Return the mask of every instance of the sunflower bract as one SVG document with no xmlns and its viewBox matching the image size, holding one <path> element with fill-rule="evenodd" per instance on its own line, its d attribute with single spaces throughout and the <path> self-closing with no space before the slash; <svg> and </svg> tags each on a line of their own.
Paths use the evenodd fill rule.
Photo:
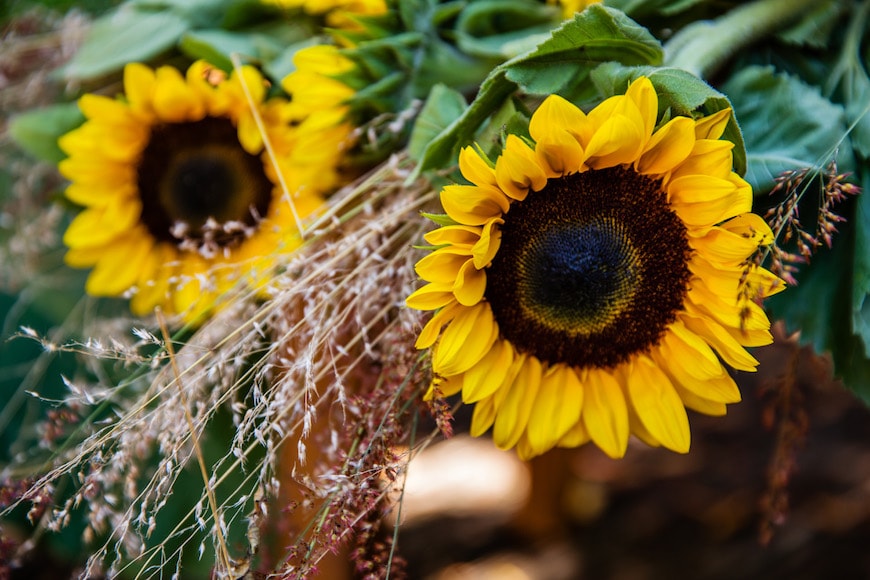
<svg viewBox="0 0 870 580">
<path fill-rule="evenodd" d="M 461 394 L 464 402 L 475 404 L 471 433 L 478 436 L 491 429 L 495 443 L 528 459 L 557 446 L 572 447 L 591 441 L 612 457 L 623 456 L 631 433 L 644 442 L 684 453 L 690 448 L 690 434 L 686 408 L 713 415 L 724 415 L 726 404 L 740 401 L 740 393 L 724 365 L 753 372 L 758 363 L 744 348 L 771 343 L 769 320 L 756 301 L 785 287 L 750 258 L 773 238 L 764 220 L 751 212 L 751 187 L 732 170 L 732 143 L 719 140 L 729 119 L 729 109 L 697 120 L 678 116 L 656 128 L 658 99 L 649 78 L 639 78 L 622 94 L 607 99 L 587 114 L 557 95 L 548 97 L 530 119 L 531 143 L 510 134 L 495 166 L 470 147 L 460 152 L 460 170 L 471 184 L 446 186 L 440 196 L 445 211 L 456 223 L 428 233 L 425 240 L 437 248 L 417 263 L 416 272 L 428 283 L 407 298 L 408 307 L 437 311 L 420 333 L 417 348 L 432 348 L 433 381 L 427 396 Z"/>
</svg>

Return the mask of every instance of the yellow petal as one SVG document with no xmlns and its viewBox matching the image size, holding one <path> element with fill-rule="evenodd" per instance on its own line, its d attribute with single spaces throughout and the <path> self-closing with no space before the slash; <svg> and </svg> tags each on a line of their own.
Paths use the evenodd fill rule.
<svg viewBox="0 0 870 580">
<path fill-rule="evenodd" d="M 556 177 L 579 172 L 585 167 L 584 162 L 585 157 L 583 148 L 569 131 L 554 131 L 548 139 L 536 142 L 535 151 L 539 164 L 545 171 L 547 177 Z"/>
<path fill-rule="evenodd" d="M 741 395 L 737 386 L 724 367 L 720 366 L 720 372 L 717 376 L 707 377 L 701 379 L 689 373 L 685 365 L 686 359 L 674 359 L 672 354 L 663 349 L 659 351 L 653 351 L 652 356 L 660 366 L 671 378 L 674 385 L 679 386 L 683 389 L 709 401 L 722 404 L 735 403 L 741 401 Z"/>
<path fill-rule="evenodd" d="M 735 195 L 736 187 L 731 181 L 703 175 L 691 175 L 671 180 L 667 187 L 667 191 L 673 203 L 706 203 Z"/>
<path fill-rule="evenodd" d="M 95 246 L 93 247 L 70 248 L 64 256 L 64 261 L 70 266 L 76 268 L 85 268 L 90 267 L 98 262 L 103 253 L 104 246 Z"/>
<path fill-rule="evenodd" d="M 493 346 L 482 359 L 465 373 L 464 386 L 462 394 L 463 402 L 470 404 L 491 396 L 496 391 L 502 387 L 507 388 L 513 379 L 510 374 L 510 370 L 515 358 L 513 347 L 507 340 L 496 340 Z"/>
<path fill-rule="evenodd" d="M 658 99 L 654 88 L 649 78 L 645 77 L 640 77 L 633 81 L 626 92 L 626 98 L 633 102 L 636 106 L 643 120 L 643 136 L 645 140 L 651 136 L 656 123 L 658 112 Z"/>
<path fill-rule="evenodd" d="M 434 372 L 445 376 L 458 374 L 466 371 L 478 363 L 490 349 L 498 334 L 498 330 L 488 303 L 480 303 L 459 313 L 447 327 L 433 351 L 432 362 Z"/>
<path fill-rule="evenodd" d="M 442 205 L 446 213 L 454 220 L 462 224 L 475 226 L 484 224 L 491 219 L 500 217 L 509 210 L 509 199 L 500 191 L 474 186 L 448 185 L 443 188 L 440 195 Z"/>
<path fill-rule="evenodd" d="M 753 242 L 759 246 L 770 245 L 773 241 L 774 237 L 769 225 L 762 217 L 754 213 L 747 213 L 735 217 L 721 225 L 722 229 L 726 230 L 736 235 L 753 240 Z"/>
<path fill-rule="evenodd" d="M 466 246 L 470 247 L 479 241 L 481 233 L 481 228 L 477 226 L 455 225 L 441 227 L 424 235 L 425 241 L 431 245 L 438 246 L 447 244 L 455 246 Z"/>
<path fill-rule="evenodd" d="M 466 263 L 471 261 L 471 248 L 464 249 L 456 246 L 449 246 L 444 248 L 434 251 L 420 259 L 415 266 L 415 270 L 420 277 L 430 282 L 451 283 L 455 280 L 460 270 Z"/>
<path fill-rule="evenodd" d="M 539 360 L 533 356 L 528 356 L 522 366 L 508 391 L 504 400 L 498 408 L 493 429 L 493 441 L 500 449 L 508 449 L 516 445 L 526 428 L 531 410 L 538 392 L 542 377 L 543 371 Z"/>
<path fill-rule="evenodd" d="M 114 238 L 127 232 L 138 220 L 141 214 L 141 202 L 135 198 L 116 198 L 106 205 L 83 210 L 72 221 L 64 234 L 63 240 L 66 245 L 72 247 L 94 246 L 101 245 Z"/>
<path fill-rule="evenodd" d="M 607 119 L 594 134 L 585 151 L 585 162 L 591 167 L 598 169 L 630 163 L 636 160 L 640 151 L 644 144 L 641 133 L 643 127 L 637 122 L 624 115 L 617 115 Z"/>
<path fill-rule="evenodd" d="M 140 63 L 128 63 L 124 69 L 124 92 L 127 99 L 133 109 L 147 114 L 151 113 L 151 103 L 155 89 L 156 79 L 154 71 L 150 68 Z"/>
<path fill-rule="evenodd" d="M 424 326 L 419 335 L 415 343 L 415 348 L 420 349 L 428 348 L 434 344 L 441 332 L 441 328 L 452 320 L 461 310 L 463 307 L 454 302 L 437 311 L 432 317 Z"/>
<path fill-rule="evenodd" d="M 239 141 L 245 151 L 252 155 L 258 155 L 262 150 L 264 145 L 263 136 L 252 115 L 249 111 L 241 115 L 238 120 L 238 126 L 237 131 Z"/>
<path fill-rule="evenodd" d="M 695 133 L 697 139 L 703 139 L 718 140 L 724 132 L 731 117 L 732 109 L 726 108 L 708 116 L 696 120 L 695 125 Z"/>
<path fill-rule="evenodd" d="M 727 180 L 732 171 L 733 163 L 732 151 L 735 144 L 729 141 L 697 140 L 694 145 L 691 155 L 678 167 L 671 172 L 671 179 L 692 175 L 705 175 Z"/>
<path fill-rule="evenodd" d="M 592 441 L 610 457 L 619 459 L 626 453 L 629 431 L 627 405 L 621 388 L 609 370 L 593 368 L 586 373 L 584 401 L 582 411 L 583 423 Z"/>
<path fill-rule="evenodd" d="M 591 439 L 587 430 L 582 421 L 575 423 L 571 428 L 557 443 L 557 447 L 568 448 L 573 448 L 578 447 L 590 441 Z"/>
<path fill-rule="evenodd" d="M 663 126 L 653 135 L 641 157 L 636 164 L 638 171 L 645 174 L 660 174 L 668 172 L 687 159 L 694 147 L 694 124 L 692 120 L 686 117 L 676 117 Z"/>
<path fill-rule="evenodd" d="M 96 296 L 118 296 L 134 286 L 140 277 L 143 264 L 154 243 L 153 239 L 143 231 L 138 230 L 128 235 L 114 240 L 111 245 L 104 247 L 102 255 L 87 279 L 85 288 L 87 293 Z"/>
<path fill-rule="evenodd" d="M 588 124 L 586 114 L 572 103 L 557 95 L 550 95 L 545 99 L 532 116 L 529 125 L 530 136 L 537 142 L 546 141 L 552 141 L 555 135 L 562 131 L 573 131 L 575 135 L 580 136 L 584 133 L 580 129 Z M 579 145 L 586 141 L 577 140 Z"/>
<path fill-rule="evenodd" d="M 497 226 L 504 223 L 504 219 L 496 218 L 486 222 L 481 230 L 479 239 L 474 245 L 472 249 L 472 254 L 475 268 L 481 270 L 489 265 L 496 254 L 500 246 L 501 236 L 501 230 Z"/>
<path fill-rule="evenodd" d="M 659 344 L 670 354 L 670 360 L 686 369 L 690 375 L 702 380 L 721 376 L 724 372 L 719 359 L 707 343 L 695 333 L 687 329 L 680 319 L 669 326 Z"/>
<path fill-rule="evenodd" d="M 174 313 L 167 303 L 170 278 L 174 276 L 177 264 L 176 251 L 170 244 L 160 243 L 155 246 L 150 255 L 152 259 L 151 263 L 144 265 L 137 286 L 138 291 L 132 298 L 130 304 L 131 311 L 135 314 L 141 316 L 151 313 L 156 305 L 162 305 L 169 315 Z"/>
<path fill-rule="evenodd" d="M 555 446 L 569 431 L 575 425 L 581 421 L 581 413 L 583 402 L 584 389 L 575 370 L 563 364 L 559 364 L 551 369 L 544 375 L 528 421 L 527 438 L 530 447 L 535 455 L 541 454 Z"/>
<path fill-rule="evenodd" d="M 697 412 L 712 416 L 724 416 L 727 412 L 726 404 L 703 398 L 692 392 L 685 389 L 679 384 L 675 382 L 674 387 L 686 407 L 687 408 Z"/>
<path fill-rule="evenodd" d="M 756 372 L 759 362 L 742 347 L 737 340 L 726 331 L 720 324 L 706 317 L 698 316 L 693 316 L 686 314 L 683 319 L 687 327 L 704 338 L 717 352 L 727 364 L 736 369 L 751 372 Z"/>
<path fill-rule="evenodd" d="M 520 201 L 524 200 L 530 189 L 534 191 L 540 191 L 546 185 L 547 179 L 546 173 L 539 163 L 534 151 L 521 139 L 515 135 L 511 134 L 507 137 L 504 153 L 496 160 L 496 179 L 500 188 L 508 197 Z"/>
<path fill-rule="evenodd" d="M 173 67 L 163 66 L 156 70 L 156 82 L 152 104 L 158 118 L 163 121 L 173 123 L 188 121 L 196 121 L 202 119 L 206 113 L 204 104 L 195 92 L 188 86 L 178 70 Z"/>
<path fill-rule="evenodd" d="M 411 308 L 418 310 L 434 310 L 445 306 L 455 300 L 453 293 L 453 281 L 448 282 L 429 283 L 412 293 L 406 300 L 406 305 Z"/>
<path fill-rule="evenodd" d="M 687 453 L 690 446 L 690 433 L 688 420 L 683 403 L 668 378 L 649 357 L 642 355 L 636 358 L 630 366 L 628 374 L 628 391 L 632 405 L 640 421 L 650 434 L 665 447 L 679 453 Z"/>
<path fill-rule="evenodd" d="M 453 292 L 458 302 L 465 306 L 473 306 L 482 300 L 486 289 L 486 275 L 484 270 L 478 270 L 474 265 L 473 261 L 469 259 L 466 261 L 457 274 L 453 287 Z"/>
<path fill-rule="evenodd" d="M 465 147 L 460 151 L 459 158 L 459 167 L 464 178 L 476 185 L 482 187 L 488 187 L 494 189 L 498 188 L 495 172 L 495 170 L 483 156 L 472 147 Z"/>
<path fill-rule="evenodd" d="M 476 404 L 473 412 L 471 424 L 469 432 L 471 436 L 478 437 L 484 434 L 492 425 L 496 416 L 496 409 L 494 401 L 492 397 L 481 400 Z"/>
</svg>

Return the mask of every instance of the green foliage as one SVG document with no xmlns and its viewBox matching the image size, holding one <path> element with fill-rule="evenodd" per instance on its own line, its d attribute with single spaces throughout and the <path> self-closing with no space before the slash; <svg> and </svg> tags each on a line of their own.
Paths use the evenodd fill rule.
<svg viewBox="0 0 870 580">
<path fill-rule="evenodd" d="M 152 59 L 173 48 L 189 26 L 182 16 L 170 11 L 144 11 L 125 4 L 119 9 L 96 20 L 90 29 L 86 40 L 71 60 L 62 69 L 62 74 L 68 78 L 83 79 L 97 78 L 119 70 L 131 62 L 144 62 Z"/>
<path fill-rule="evenodd" d="M 428 143 L 440 133 L 464 112 L 467 106 L 466 100 L 461 93 L 441 84 L 437 84 L 432 87 L 429 97 L 426 101 L 415 124 L 409 141 L 408 150 L 412 158 L 419 158 L 423 153 Z"/>
<path fill-rule="evenodd" d="M 202 58 L 223 69 L 230 71 L 232 54 L 238 54 L 243 61 L 256 60 L 265 64 L 281 56 L 285 46 L 309 37 L 314 34 L 313 21 L 301 15 L 292 21 L 283 20 L 276 9 L 252 0 L 164 0 L 159 2 L 131 1 L 100 17 L 93 23 L 83 44 L 61 72 L 67 79 L 92 80 L 120 71 L 128 62 L 150 62 L 160 57 L 175 55 L 179 51 L 192 59 Z"/>
<path fill-rule="evenodd" d="M 836 154 L 842 170 L 850 170 L 854 167 L 850 143 L 843 137 L 847 134 L 844 109 L 822 96 L 818 88 L 806 84 L 799 79 L 785 74 L 778 74 L 770 67 L 749 67 L 733 76 L 723 87 L 724 92 L 731 96 L 748 148 L 746 178 L 757 194 L 765 194 L 773 187 L 775 177 L 784 171 L 808 167 L 818 171 Z"/>
<path fill-rule="evenodd" d="M 22 113 L 12 118 L 8 128 L 10 135 L 20 147 L 38 159 L 52 163 L 57 163 L 66 157 L 57 144 L 57 139 L 64 134 L 77 127 L 84 121 L 84 117 L 75 103 L 64 103 Z"/>
</svg>

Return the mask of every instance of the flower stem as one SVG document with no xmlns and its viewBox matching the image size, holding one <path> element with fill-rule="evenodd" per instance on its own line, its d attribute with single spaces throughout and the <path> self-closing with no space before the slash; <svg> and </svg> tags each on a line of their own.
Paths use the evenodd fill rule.
<svg viewBox="0 0 870 580">
<path fill-rule="evenodd" d="M 665 65 L 685 69 L 703 78 L 708 78 L 726 61 L 735 53 L 762 37 L 787 25 L 815 5 L 818 0 L 759 0 L 735 9 L 714 21 L 699 21 L 688 26 L 673 37 L 665 46 Z"/>
</svg>

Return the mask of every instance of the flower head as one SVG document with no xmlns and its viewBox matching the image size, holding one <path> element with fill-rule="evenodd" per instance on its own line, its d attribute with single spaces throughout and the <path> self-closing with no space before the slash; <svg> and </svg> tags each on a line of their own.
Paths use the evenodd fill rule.
<svg viewBox="0 0 870 580">
<path fill-rule="evenodd" d="M 686 407 L 711 415 L 725 414 L 725 404 L 740 401 L 740 393 L 721 361 L 739 370 L 754 371 L 758 363 L 743 347 L 771 343 L 768 318 L 754 299 L 780 290 L 779 280 L 750 260 L 759 247 L 773 240 L 769 226 L 751 210 L 751 187 L 732 170 L 732 143 L 720 139 L 730 115 L 729 109 L 701 119 L 675 117 L 657 128 L 658 98 L 649 79 L 638 78 L 623 95 L 609 98 L 587 114 L 558 96 L 549 96 L 530 119 L 532 143 L 510 134 L 503 152 L 493 165 L 471 147 L 461 151 L 460 169 L 470 184 L 444 187 L 441 203 L 452 222 L 424 236 L 434 250 L 418 262 L 415 270 L 428 283 L 406 299 L 411 308 L 437 311 L 418 336 L 417 348 L 432 348 L 433 383 L 427 396 L 461 394 L 464 402 L 475 404 L 471 433 L 479 436 L 491 428 L 495 443 L 503 448 L 514 448 L 526 459 L 557 446 L 573 447 L 591 440 L 613 458 L 624 455 L 630 433 L 651 444 L 686 453 L 690 440 Z"/>
<path fill-rule="evenodd" d="M 203 62 L 196 62 L 184 75 L 168 65 L 154 70 L 140 64 L 129 64 L 124 70 L 124 100 L 88 94 L 78 102 L 88 121 L 60 139 L 59 144 L 69 157 L 60 164 L 61 173 L 71 181 L 65 195 L 84 208 L 68 227 L 63 240 L 69 248 L 66 259 L 71 266 L 92 268 L 85 291 L 98 297 L 132 294 L 131 309 L 141 315 L 158 306 L 192 320 L 212 308 L 226 291 L 241 282 L 259 283 L 282 250 L 290 251 L 301 243 L 297 223 L 321 205 L 321 194 L 337 183 L 335 168 L 310 153 L 310 144 L 316 137 L 310 129 L 290 125 L 286 100 L 266 97 L 266 82 L 255 69 L 246 66 L 228 77 Z"/>
<path fill-rule="evenodd" d="M 326 21 L 329 26 L 339 29 L 350 30 L 358 28 L 355 18 L 362 16 L 374 16 L 381 15 L 387 12 L 387 5 L 385 0 L 264 0 L 268 4 L 276 5 L 283 8 L 300 9 L 310 15 L 326 15 Z"/>
</svg>

